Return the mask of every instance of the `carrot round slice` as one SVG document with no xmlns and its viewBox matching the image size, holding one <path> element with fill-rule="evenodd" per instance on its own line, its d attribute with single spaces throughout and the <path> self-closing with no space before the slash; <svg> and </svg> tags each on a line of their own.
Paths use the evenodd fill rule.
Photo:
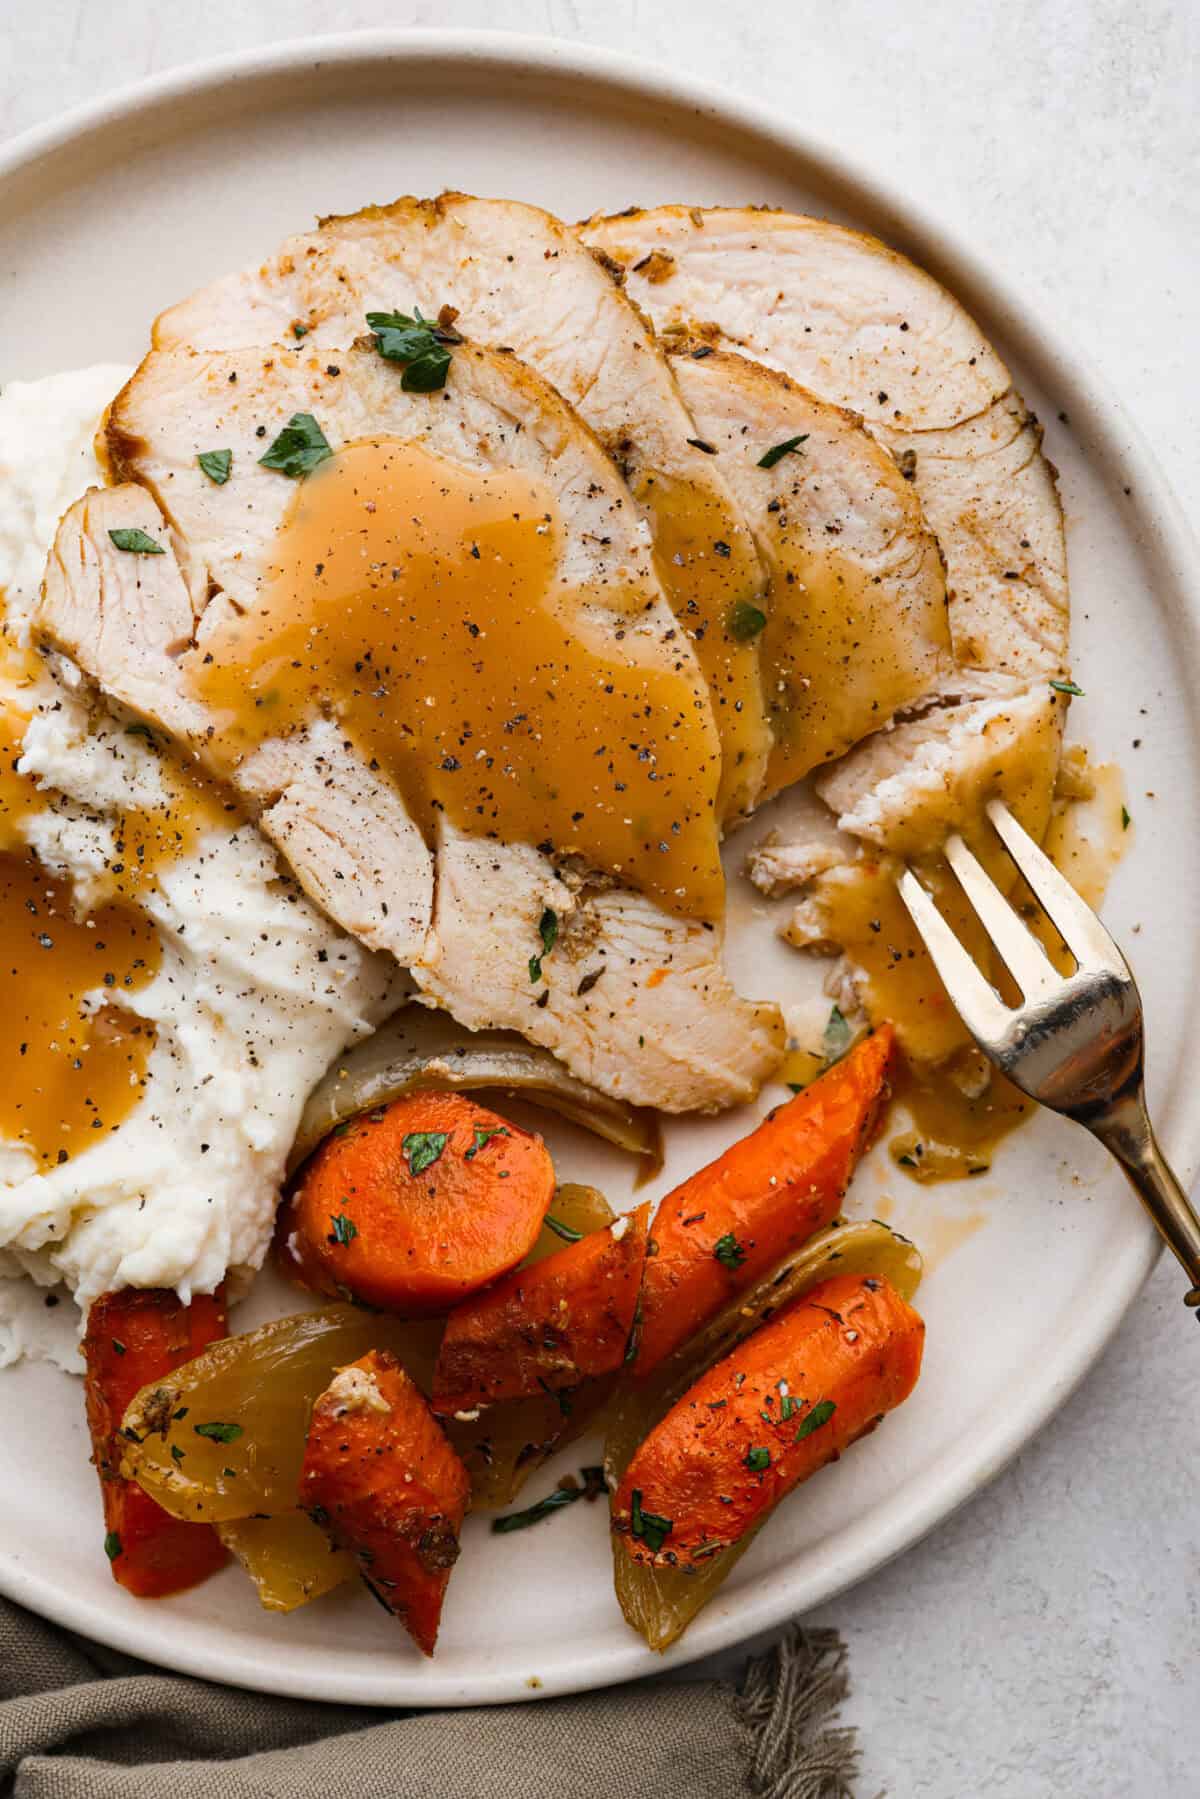
<svg viewBox="0 0 1200 1799">
<path fill-rule="evenodd" d="M 622 1365 L 632 1329 L 646 1249 L 649 1207 L 646 1203 L 605 1230 L 594 1232 L 543 1260 L 515 1271 L 487 1292 L 457 1308 L 448 1319 L 434 1374 L 433 1399 L 435 1410 L 448 1414 L 577 1385 L 584 1379 L 609 1374 Z"/>
<path fill-rule="evenodd" d="M 782 1497 L 871 1429 L 910 1394 L 919 1376 L 924 1338 L 923 1320 L 885 1280 L 846 1274 L 820 1284 L 703 1375 L 670 1410 L 635 1453 L 613 1498 L 613 1529 L 634 1561 L 694 1570 L 757 1527 Z"/>
<path fill-rule="evenodd" d="M 228 1554 L 210 1526 L 173 1517 L 121 1471 L 122 1453 L 129 1446 L 122 1433 L 122 1419 L 129 1403 L 142 1386 L 165 1377 L 227 1333 L 224 1293 L 196 1297 L 186 1306 L 172 1290 L 128 1288 L 102 1295 L 90 1309 L 84 1341 L 86 1407 L 94 1460 L 100 1478 L 106 1530 L 105 1547 L 115 1579 L 136 1596 L 157 1597 L 189 1588 L 225 1564 Z"/>
<path fill-rule="evenodd" d="M 337 1546 L 354 1556 L 365 1581 L 388 1610 L 399 1618 L 424 1654 L 433 1653 L 447 1584 L 459 1551 L 459 1534 L 471 1490 L 468 1475 L 421 1394 L 395 1357 L 384 1351 L 372 1351 L 339 1371 L 314 1406 L 300 1483 L 299 1503 Z"/>
<path fill-rule="evenodd" d="M 893 1028 L 885 1023 L 794 1099 L 773 1111 L 757 1129 L 667 1195 L 661 1202 L 652 1224 L 641 1299 L 640 1337 L 632 1372 L 645 1376 L 720 1309 L 738 1291 L 754 1282 L 780 1259 L 834 1219 L 857 1163 L 870 1141 L 886 1090 L 886 1078 L 894 1044 Z"/>
<path fill-rule="evenodd" d="M 317 1292 L 359 1300 L 376 1308 L 417 1316 L 445 1310 L 519 1264 L 536 1240 L 554 1191 L 554 1171 L 543 1140 L 457 1093 L 427 1091 L 405 1097 L 341 1126 L 311 1158 L 292 1197 L 281 1210 L 276 1239 L 277 1257 L 286 1275 Z"/>
</svg>

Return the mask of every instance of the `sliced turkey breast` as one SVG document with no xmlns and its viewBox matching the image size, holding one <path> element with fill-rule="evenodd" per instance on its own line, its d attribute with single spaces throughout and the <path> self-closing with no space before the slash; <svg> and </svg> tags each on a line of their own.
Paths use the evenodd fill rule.
<svg viewBox="0 0 1200 1799">
<path fill-rule="evenodd" d="M 952 638 L 960 664 L 1028 676 L 1060 673 L 1066 663 L 1068 630 L 1065 544 L 1052 472 L 1040 452 L 1040 431 L 1015 394 L 1007 368 L 964 309 L 927 274 L 874 238 L 814 218 L 753 209 L 673 206 L 587 221 L 580 229 L 583 240 L 621 264 L 630 294 L 662 333 L 700 330 L 782 370 L 820 396 L 859 412 L 873 434 L 897 455 L 940 539 L 948 568 Z"/>
<path fill-rule="evenodd" d="M 699 337 L 780 369 L 828 401 L 853 408 L 911 485 L 945 558 L 954 668 L 913 716 L 887 724 L 817 776 L 816 790 L 834 810 L 844 841 L 869 845 L 839 869 L 824 833 L 761 846 L 750 857 L 751 878 L 775 894 L 796 883 L 807 891 L 788 930 L 793 942 L 827 949 L 841 943 L 867 1008 L 899 1017 L 910 1054 L 934 1060 L 953 1046 L 954 1033 L 932 1028 L 915 1001 L 930 985 L 923 956 L 915 993 L 898 993 L 875 965 L 878 929 L 894 871 L 878 854 L 933 855 L 952 827 L 979 838 L 985 798 L 1000 791 L 1031 830 L 1041 833 L 1049 816 L 1065 707 L 1049 683 L 1066 669 L 1069 621 L 1064 534 L 1052 469 L 1041 453 L 1041 432 L 1015 392 L 1004 364 L 963 308 L 929 276 L 873 238 L 817 220 L 750 209 L 663 208 L 584 223 L 580 236 L 624 267 L 629 292 L 668 340 Z M 908 924 L 899 917 L 892 930 L 899 944 Z"/>
<path fill-rule="evenodd" d="M 927 713 L 875 738 L 819 778 L 816 789 L 836 814 L 840 829 L 902 857 L 934 856 L 954 829 L 976 838 L 984 829 L 984 804 L 999 796 L 1039 840 L 1047 828 L 1061 748 L 1061 715 L 1066 703 L 1044 682 L 1018 687 L 1002 677 L 978 677 L 971 698 Z"/>
<path fill-rule="evenodd" d="M 731 818 L 753 806 L 761 791 L 770 744 L 755 644 L 729 627 L 740 606 L 762 606 L 767 577 L 724 474 L 691 418 L 652 334 L 605 267 L 557 219 L 533 205 L 448 193 L 435 200 L 403 199 L 344 218 L 326 219 L 317 232 L 290 238 L 267 260 L 209 285 L 160 316 L 153 336 L 157 348 L 221 349 L 275 343 L 297 350 L 343 350 L 364 332 L 367 312 L 420 309 L 431 318 L 445 307 L 474 342 L 512 349 L 556 387 L 608 448 L 652 522 L 659 575 L 680 624 L 687 631 L 708 681 L 723 751 L 720 815 Z"/>
<path fill-rule="evenodd" d="M 213 726 L 211 711 L 190 693 L 185 669 L 199 623 L 176 552 L 177 538 L 149 490 L 128 484 L 87 493 L 68 510 L 56 532 L 34 621 L 39 636 L 64 652 L 109 695 L 161 726 L 189 749 L 202 756 Z M 344 928 L 372 948 L 387 950 L 406 965 L 423 954 L 432 914 L 433 862 L 424 841 L 395 792 L 343 744 L 332 721 L 319 720 L 300 735 L 267 743 L 237 774 L 234 783 L 262 832 L 281 850 L 307 892 Z M 113 542 L 112 532 L 140 532 L 166 549 L 163 554 L 121 552 Z"/>
<path fill-rule="evenodd" d="M 1065 543 L 1053 471 L 1041 452 L 1039 430 L 1014 391 L 1007 368 L 962 307 L 927 274 L 873 238 L 815 219 L 751 209 L 667 207 L 586 222 L 580 235 L 624 267 L 629 290 L 664 334 L 700 333 L 787 372 L 822 397 L 854 409 L 910 482 L 945 556 L 955 670 L 941 686 L 946 700 L 1002 698 L 1010 747 L 1026 778 L 1035 770 L 1052 781 L 1063 710 L 1048 685 L 1066 666 L 1069 622 Z M 847 832 L 871 818 L 871 841 L 889 843 L 879 821 L 928 814 L 926 781 L 937 735 L 960 750 L 971 741 L 967 714 L 952 706 L 869 738 L 819 784 Z M 1032 823 L 1049 808 L 1049 786 L 1026 811 Z M 966 777 L 951 784 L 960 802 L 979 792 Z"/>
<path fill-rule="evenodd" d="M 777 1012 L 740 1001 L 721 969 L 716 735 L 703 678 L 658 586 L 644 525 L 601 449 L 554 392 L 515 359 L 460 345 L 441 393 L 405 392 L 399 371 L 368 349 L 320 355 L 153 353 L 112 407 L 105 434 L 111 467 L 125 485 L 88 495 L 62 521 L 36 625 L 109 693 L 161 724 L 234 783 L 309 891 L 344 927 L 410 965 L 419 987 L 464 1020 L 513 1025 L 613 1092 L 672 1111 L 725 1106 L 754 1093 L 780 1053 Z M 301 482 L 260 459 L 305 417 L 327 450 Z M 585 936 L 615 999 L 601 1010 L 593 982 L 555 979 Z M 563 951 L 533 974 L 549 890 L 562 897 Z M 499 715 L 487 705 L 526 664 L 533 672 L 528 708 Z M 519 599 L 537 575 L 527 610 L 494 631 L 482 606 Z M 462 540 L 430 541 L 440 505 L 472 528 Z M 660 982 L 671 989 L 651 1028 L 632 1000 Z M 539 845 L 504 839 L 508 827 L 536 817 Z M 220 482 L 197 459 L 216 448 L 230 453 Z M 408 518 L 386 485 L 398 461 Z M 427 768 L 447 732 L 457 748 Z M 527 496 L 522 518 L 507 512 L 513 493 Z M 629 890 L 631 874 L 658 892 Z"/>
<path fill-rule="evenodd" d="M 771 576 L 768 610 L 748 621 L 761 629 L 761 664 L 774 738 L 766 785 L 772 794 L 841 755 L 904 709 L 927 698 L 952 671 L 943 569 L 936 539 L 924 521 L 919 503 L 890 455 L 870 437 L 855 414 L 817 399 L 776 370 L 702 346 L 679 349 L 672 357 L 678 385 L 701 433 L 714 447 Z"/>
<path fill-rule="evenodd" d="M 576 1074 L 612 1096 L 670 1111 L 713 1110 L 752 1098 L 782 1052 L 785 1036 L 776 1006 L 751 1003 L 737 996 L 722 965 L 720 932 L 710 923 L 666 916 L 644 896 L 557 867 L 532 845 L 497 845 L 440 824 L 437 843 L 436 960 L 413 971 L 421 990 L 472 1029 L 511 1028 L 557 1054 Z"/>
</svg>

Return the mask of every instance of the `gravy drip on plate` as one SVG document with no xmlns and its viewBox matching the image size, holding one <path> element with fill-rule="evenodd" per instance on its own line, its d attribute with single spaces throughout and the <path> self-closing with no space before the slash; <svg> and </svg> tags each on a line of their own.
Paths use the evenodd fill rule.
<svg viewBox="0 0 1200 1799">
<path fill-rule="evenodd" d="M 588 599 L 620 611 L 624 596 L 611 588 L 591 596 L 560 576 L 560 529 L 550 493 L 524 472 L 468 472 L 412 443 L 377 437 L 346 445 L 299 486 L 279 535 L 276 559 L 253 613 L 223 617 L 189 657 L 189 679 L 222 720 L 210 752 L 231 767 L 263 741 L 298 729 L 322 713 L 337 717 L 356 748 L 393 781 L 427 835 L 439 812 L 473 835 L 552 846 L 651 895 L 672 911 L 717 919 L 724 903 L 714 804 L 719 762 L 713 725 L 689 658 L 663 668 L 660 642 L 643 636 L 631 596 L 628 623 L 616 628 Z"/>
</svg>

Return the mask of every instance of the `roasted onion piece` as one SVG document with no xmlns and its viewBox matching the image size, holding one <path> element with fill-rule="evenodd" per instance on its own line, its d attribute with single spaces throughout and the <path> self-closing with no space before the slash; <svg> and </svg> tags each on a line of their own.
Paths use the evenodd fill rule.
<svg viewBox="0 0 1200 1799">
<path fill-rule="evenodd" d="M 440 1320 L 407 1321 L 349 1306 L 334 1306 L 273 1321 L 242 1335 L 223 1339 L 164 1379 L 141 1389 L 126 1411 L 123 1470 L 176 1517 L 222 1524 L 266 1514 L 273 1522 L 293 1510 L 311 1406 L 337 1369 L 376 1347 L 392 1350 L 421 1389 L 428 1393 L 443 1325 Z M 485 1507 L 507 1505 L 524 1480 L 551 1452 L 589 1428 L 610 1391 L 611 1382 L 592 1382 L 567 1395 L 540 1395 L 446 1423 L 447 1432 L 472 1474 L 474 1503 Z M 596 1188 L 566 1184 L 558 1189 L 531 1259 L 554 1252 L 574 1237 L 607 1227 L 615 1215 Z M 271 1533 L 265 1530 L 231 1539 L 229 1546 L 248 1565 L 262 1592 L 271 1582 Z M 280 1545 L 277 1560 L 285 1563 L 303 1533 L 295 1526 L 288 1543 Z"/>
<path fill-rule="evenodd" d="M 610 1490 L 615 1490 L 634 1452 L 658 1422 L 705 1370 L 737 1347 L 752 1332 L 815 1285 L 835 1274 L 874 1274 L 886 1278 L 905 1299 L 911 1299 L 920 1281 L 922 1260 L 914 1245 L 879 1222 L 838 1225 L 816 1236 L 789 1256 L 752 1288 L 738 1296 L 700 1332 L 640 1382 L 623 1381 L 608 1411 L 604 1467 Z M 680 1636 L 748 1549 L 755 1533 L 749 1533 L 696 1568 L 686 1571 L 635 1562 L 616 1539 L 613 1544 L 615 1589 L 624 1617 L 654 1650 L 664 1650 Z"/>
<path fill-rule="evenodd" d="M 621 1148 L 653 1162 L 661 1156 L 659 1127 L 655 1114 L 608 1097 L 575 1077 L 548 1051 L 533 1047 L 513 1031 L 471 1032 L 442 1012 L 411 1004 L 395 1014 L 371 1036 L 342 1056 L 327 1072 L 306 1103 L 289 1160 L 291 1173 L 333 1129 L 348 1118 L 419 1088 L 499 1089 L 546 1107 Z"/>
<path fill-rule="evenodd" d="M 121 1468 L 174 1516 L 216 1523 L 294 1510 L 310 1408 L 337 1369 L 376 1347 L 392 1350 L 427 1391 L 442 1325 L 435 1321 L 409 1322 L 343 1305 L 274 1320 L 248 1333 L 223 1339 L 161 1381 L 147 1385 L 133 1399 L 123 1418 L 127 1447 Z"/>
<path fill-rule="evenodd" d="M 297 1509 L 270 1516 L 231 1520 L 216 1526 L 218 1536 L 244 1568 L 256 1586 L 261 1605 L 268 1610 L 286 1613 L 306 1604 L 354 1577 L 357 1571 L 353 1558 L 332 1546 L 327 1536 L 305 1513 Z"/>
</svg>

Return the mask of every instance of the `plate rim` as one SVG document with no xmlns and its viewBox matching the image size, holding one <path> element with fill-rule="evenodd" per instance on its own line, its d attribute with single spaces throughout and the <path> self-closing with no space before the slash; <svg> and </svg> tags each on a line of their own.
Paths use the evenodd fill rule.
<svg viewBox="0 0 1200 1799">
<path fill-rule="evenodd" d="M 24 131 L 0 147 L 0 205 L 9 184 L 55 155 L 162 111 L 172 102 L 295 74 L 306 66 L 443 63 L 576 80 L 591 88 L 730 124 L 749 141 L 775 145 L 849 194 L 884 235 L 899 239 L 930 270 L 953 267 L 956 289 L 999 318 L 1007 347 L 1032 364 L 1054 363 L 1056 391 L 1067 400 L 1076 436 L 1129 468 L 1138 517 L 1182 604 L 1173 609 L 1184 640 L 1185 676 L 1200 685 L 1200 545 L 1149 443 L 1103 372 L 1097 373 L 1064 337 L 1044 298 L 1030 308 L 1007 278 L 932 212 L 842 145 L 803 129 L 775 106 L 627 53 L 530 33 L 422 29 L 384 29 L 306 36 L 194 62 L 121 88 Z M 1111 1266 L 1094 1305 L 1046 1368 L 1039 1390 L 986 1434 L 970 1467 L 930 1472 L 930 1478 L 885 1518 L 863 1518 L 833 1547 L 824 1579 L 802 1598 L 790 1593 L 785 1578 L 742 1600 L 737 1612 L 704 1616 L 664 1659 L 631 1639 L 627 1647 L 581 1653 L 533 1689 L 519 1665 L 428 1685 L 415 1672 L 352 1673 L 278 1666 L 237 1645 L 157 1641 L 154 1615 L 115 1590 L 112 1610 L 67 1593 L 0 1547 L 0 1592 L 51 1621 L 135 1656 L 199 1677 L 273 1694 L 358 1705 L 435 1707 L 527 1701 L 593 1689 L 684 1665 L 780 1625 L 798 1612 L 826 1602 L 905 1551 L 984 1488 L 1044 1426 L 1103 1354 L 1158 1257 L 1159 1243 L 1148 1225 Z M 1186 1184 L 1200 1164 L 1200 1095 L 1175 1087 L 1168 1136 Z"/>
</svg>

